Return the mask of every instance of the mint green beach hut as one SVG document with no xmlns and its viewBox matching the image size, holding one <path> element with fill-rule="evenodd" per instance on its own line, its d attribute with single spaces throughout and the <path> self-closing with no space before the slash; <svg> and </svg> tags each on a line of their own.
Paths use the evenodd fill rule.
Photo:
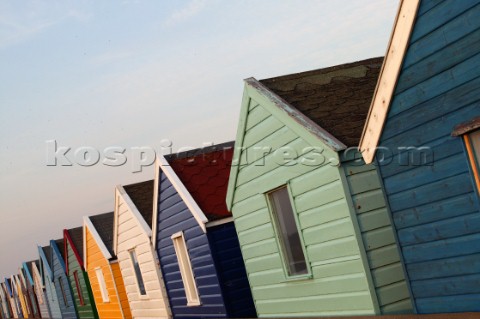
<svg viewBox="0 0 480 319">
<path fill-rule="evenodd" d="M 259 317 L 289 317 L 405 313 L 413 312 L 410 294 L 376 165 L 365 165 L 356 149 L 362 132 L 383 59 L 374 58 L 362 61 L 259 81 L 252 78 L 245 80 L 245 87 L 227 196 L 227 206 L 232 211 L 257 312 Z"/>
</svg>

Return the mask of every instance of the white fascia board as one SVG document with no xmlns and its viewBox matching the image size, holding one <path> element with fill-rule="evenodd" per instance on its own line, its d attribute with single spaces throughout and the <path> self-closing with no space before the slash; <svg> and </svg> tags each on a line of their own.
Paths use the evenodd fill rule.
<svg viewBox="0 0 480 319">
<path fill-rule="evenodd" d="M 111 259 L 112 257 L 105 244 L 101 238 L 93 224 L 88 216 L 84 216 L 84 250 L 85 268 L 87 268 L 87 264 L 88 260 L 86 248 L 87 248 L 86 241 L 86 231 L 87 227 L 91 235 L 94 239 L 103 255 L 107 260 Z"/>
</svg>

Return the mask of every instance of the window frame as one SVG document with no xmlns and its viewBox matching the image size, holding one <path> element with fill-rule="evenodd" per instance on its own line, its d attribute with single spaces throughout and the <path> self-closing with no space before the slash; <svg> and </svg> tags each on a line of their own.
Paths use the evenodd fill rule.
<svg viewBox="0 0 480 319">
<path fill-rule="evenodd" d="M 82 290 L 81 289 L 80 283 L 78 275 L 78 270 L 75 270 L 73 273 L 75 283 L 77 292 L 79 298 L 80 306 L 85 306 L 85 302 Z"/>
<path fill-rule="evenodd" d="M 480 134 L 480 129 L 476 129 L 463 134 L 463 138 L 465 143 L 466 150 L 473 177 L 474 183 L 476 184 L 477 194 L 480 193 L 480 158 L 477 158 L 476 153 L 475 147 L 472 140 L 471 135 L 474 134 Z"/>
<path fill-rule="evenodd" d="M 135 279 L 137 290 L 139 294 L 140 298 L 147 298 L 148 296 L 147 290 L 146 287 L 146 283 L 141 270 L 140 264 L 138 260 L 138 256 L 136 252 L 135 248 L 133 248 L 128 250 L 128 253 Z M 143 285 L 143 294 L 140 284 L 138 276 L 140 275 Z M 137 272 L 135 264 L 135 260 L 138 267 L 138 274 Z"/>
<path fill-rule="evenodd" d="M 284 183 L 264 193 L 265 201 L 266 201 L 272 226 L 273 226 L 278 250 L 282 261 L 282 265 L 286 281 L 292 281 L 310 279 L 313 277 L 311 267 L 308 256 L 302 230 L 300 227 L 300 223 L 293 196 L 292 195 L 291 187 L 289 183 Z M 300 241 L 302 250 L 305 260 L 307 272 L 306 274 L 291 275 L 289 271 L 288 260 L 285 251 L 284 242 L 283 237 L 279 228 L 278 221 L 273 203 L 270 195 L 276 191 L 281 190 L 279 189 L 286 188 L 294 217 L 295 224 Z"/>
<path fill-rule="evenodd" d="M 58 277 L 58 284 L 59 284 L 63 299 L 65 307 L 69 308 L 68 301 L 64 285 L 63 281 L 63 277 Z"/>
<path fill-rule="evenodd" d="M 191 260 L 190 256 L 183 232 L 183 231 L 172 234 L 171 237 L 173 246 L 177 259 L 179 269 L 182 280 L 184 287 L 188 307 L 199 306 L 201 305 L 200 297 L 197 286 L 194 272 L 191 264 Z M 181 248 L 184 250 L 185 260 L 180 254 L 179 248 Z M 188 284 L 188 280 L 187 276 L 191 276 L 191 280 L 192 284 Z M 180 242 L 182 246 L 177 245 L 178 242 Z"/>
<path fill-rule="evenodd" d="M 97 267 L 96 269 L 95 267 L 95 272 L 98 284 L 99 284 L 99 288 L 102 298 L 103 303 L 109 303 L 110 301 L 108 290 L 103 272 L 101 268 L 102 267 Z"/>
</svg>

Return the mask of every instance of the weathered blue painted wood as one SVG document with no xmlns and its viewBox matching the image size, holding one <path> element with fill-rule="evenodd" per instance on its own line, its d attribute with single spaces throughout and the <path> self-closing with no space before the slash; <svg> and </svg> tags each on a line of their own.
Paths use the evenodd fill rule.
<svg viewBox="0 0 480 319">
<path fill-rule="evenodd" d="M 251 318 L 256 317 L 256 313 L 250 291 L 250 286 L 246 278 L 246 272 L 244 263 L 240 251 L 240 247 L 233 221 L 225 224 L 214 227 L 208 229 L 208 236 L 215 263 L 222 285 L 223 294 L 229 317 L 240 318 Z"/>
<path fill-rule="evenodd" d="M 480 115 L 480 1 L 443 1 L 423 0 L 421 3 L 379 144 L 392 150 L 388 163 L 380 168 L 417 310 L 421 313 L 469 311 L 480 311 L 480 205 L 463 139 L 451 136 L 454 127 Z M 433 153 L 433 161 L 427 165 L 400 164 L 402 155 L 398 147 L 430 147 Z"/>
<path fill-rule="evenodd" d="M 52 261 L 52 254 L 50 245 L 45 247 L 38 247 L 39 254 L 41 262 L 40 262 L 42 274 L 44 278 L 45 287 L 50 316 L 53 319 L 62 319 L 62 316 L 58 299 L 55 287 L 53 280 Z"/>
<path fill-rule="evenodd" d="M 77 314 L 74 301 L 71 287 L 68 279 L 66 275 L 66 268 L 63 255 L 60 249 L 64 249 L 63 243 L 63 239 L 55 241 L 53 239 L 50 243 L 52 250 L 52 266 L 54 281 L 55 289 L 57 294 L 57 298 L 59 302 L 60 310 L 62 314 L 62 319 L 77 319 Z"/>
<path fill-rule="evenodd" d="M 177 318 L 204 317 L 227 317 L 227 312 L 224 303 L 222 293 L 210 249 L 207 236 L 205 235 L 190 211 L 177 192 L 172 190 L 173 186 L 168 179 L 161 174 L 159 189 L 157 239 L 157 250 L 173 316 Z M 183 230 L 188 251 L 191 259 L 191 263 L 201 302 L 201 306 L 188 307 L 184 288 L 171 236 Z"/>
</svg>

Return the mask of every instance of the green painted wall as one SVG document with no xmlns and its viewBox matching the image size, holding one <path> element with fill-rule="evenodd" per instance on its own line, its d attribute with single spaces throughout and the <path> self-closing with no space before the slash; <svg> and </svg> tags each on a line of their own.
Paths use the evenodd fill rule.
<svg viewBox="0 0 480 319">
<path fill-rule="evenodd" d="M 261 105 L 245 95 L 240 123 L 245 130 L 237 140 L 242 149 L 239 159 L 239 167 L 234 186 L 232 211 L 257 310 L 259 317 L 282 317 L 363 314 L 379 313 L 376 295 L 362 243 L 357 240 L 356 229 L 356 220 L 352 219 L 351 205 L 345 194 L 343 169 L 326 162 L 322 165 L 310 166 L 301 164 L 286 166 L 279 165 L 279 160 L 274 151 L 284 146 L 292 147 L 302 159 L 310 146 L 321 146 L 324 150 L 323 155 L 327 158 L 339 158 L 336 153 L 323 145 L 319 139 L 306 138 L 298 133 L 298 128 L 292 129 L 279 120 L 274 106 Z M 311 277 L 299 280 L 287 280 L 278 243 L 264 193 L 284 184 L 288 184 L 295 208 L 311 271 Z M 312 145 L 312 140 L 319 142 Z M 265 151 L 265 156 L 258 155 Z"/>
<path fill-rule="evenodd" d="M 68 277 L 72 290 L 74 298 L 75 305 L 77 312 L 78 318 L 83 319 L 98 319 L 98 316 L 90 286 L 87 273 L 83 271 L 70 245 L 67 240 L 68 262 L 68 266 L 69 272 Z M 84 302 L 83 307 L 80 303 L 80 297 L 79 297 L 74 276 L 74 271 L 77 271 L 80 285 Z"/>
<path fill-rule="evenodd" d="M 410 292 L 405 279 L 405 273 L 401 261 L 392 223 L 377 169 L 375 165 L 365 165 L 359 153 L 356 160 L 348 160 L 342 163 L 345 175 L 345 185 L 351 195 L 351 203 L 357 219 L 373 280 L 382 314 L 407 313 L 414 312 L 410 296 Z"/>
</svg>

